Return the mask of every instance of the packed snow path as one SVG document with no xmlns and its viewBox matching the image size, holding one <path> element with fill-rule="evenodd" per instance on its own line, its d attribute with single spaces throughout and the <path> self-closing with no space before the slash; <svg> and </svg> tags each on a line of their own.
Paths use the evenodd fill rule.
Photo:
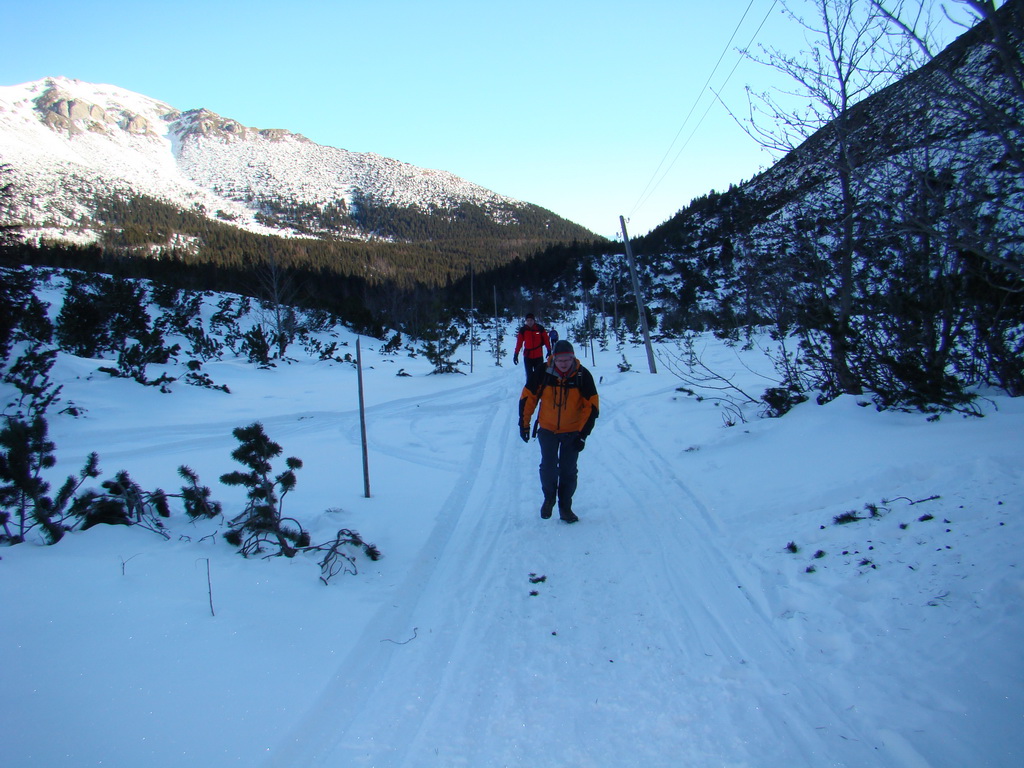
<svg viewBox="0 0 1024 768">
<path fill-rule="evenodd" d="M 580 461 L 581 480 L 575 503 L 582 522 L 572 526 L 538 517 L 537 444 L 523 445 L 515 427 L 520 380 L 518 371 L 482 383 L 370 410 L 372 449 L 432 473 L 450 471 L 454 481 L 445 500 L 423 499 L 424 509 L 436 503 L 438 520 L 408 570 L 344 656 L 334 676 L 272 752 L 267 766 L 672 766 L 887 765 L 855 714 L 830 698 L 827 680 L 808 687 L 792 649 L 779 640 L 752 574 L 740 572 L 711 511 L 689 490 L 686 480 L 645 441 L 641 402 L 616 399 L 617 387 L 601 382 L 602 418 Z M 463 436 L 464 453 L 441 455 L 431 448 L 448 425 L 477 425 Z"/>
</svg>

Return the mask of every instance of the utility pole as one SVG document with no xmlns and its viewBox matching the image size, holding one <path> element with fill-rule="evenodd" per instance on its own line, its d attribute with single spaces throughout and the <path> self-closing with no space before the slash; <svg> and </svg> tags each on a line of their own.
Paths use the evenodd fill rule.
<svg viewBox="0 0 1024 768">
<path fill-rule="evenodd" d="M 357 353 L 358 394 L 362 451 L 363 474 L 364 480 L 364 494 L 365 498 L 371 498 L 368 467 L 368 448 L 367 444 L 362 365 L 360 337 L 357 337 L 356 349 Z"/>
<path fill-rule="evenodd" d="M 651 374 L 657 373 L 655 360 L 647 322 L 645 309 L 641 294 L 635 263 L 625 223 L 624 217 L 620 215 L 620 223 L 635 297 L 642 331 L 645 343 L 649 366 Z"/>
<path fill-rule="evenodd" d="M 496 284 L 493 288 L 494 312 L 494 342 L 495 364 L 496 367 L 500 366 L 499 328 L 498 321 L 498 306 L 496 292 Z"/>
<path fill-rule="evenodd" d="M 474 299 L 474 272 L 473 263 L 471 259 L 470 266 L 470 286 L 471 298 L 470 323 L 470 372 L 473 373 L 474 367 L 474 349 L 475 345 L 474 332 L 475 300 Z"/>
</svg>

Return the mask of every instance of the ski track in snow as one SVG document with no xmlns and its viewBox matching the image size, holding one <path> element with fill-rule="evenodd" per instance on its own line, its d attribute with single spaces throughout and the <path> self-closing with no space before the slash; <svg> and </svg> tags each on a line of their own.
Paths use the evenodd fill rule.
<svg viewBox="0 0 1024 768">
<path fill-rule="evenodd" d="M 635 414 L 616 414 L 611 418 L 618 454 L 602 468 L 628 495 L 631 513 L 647 516 L 646 524 L 635 526 L 618 514 L 611 515 L 622 542 L 632 542 L 632 555 L 623 561 L 636 566 L 643 576 L 643 593 L 657 596 L 650 607 L 659 613 L 658 622 L 670 634 L 671 650 L 680 657 L 685 680 L 675 691 L 666 691 L 666 701 L 689 700 L 698 721 L 733 724 L 731 743 L 717 742 L 726 734 L 706 734 L 711 742 L 704 753 L 690 758 L 740 765 L 878 765 L 879 756 L 856 735 L 858 726 L 816 691 L 801 690 L 794 682 L 803 678 L 792 650 L 779 641 L 768 606 L 757 604 L 746 587 L 757 577 L 736 571 L 735 556 L 722 548 L 729 537 L 669 463 L 647 444 Z M 808 723 L 818 723 L 814 731 L 800 730 Z M 732 621 L 735 616 L 747 616 L 744 622 Z"/>
<path fill-rule="evenodd" d="M 506 454 L 515 418 L 517 389 L 500 379 L 487 386 L 479 399 L 466 402 L 464 391 L 455 390 L 431 397 L 392 402 L 373 413 L 376 421 L 408 419 L 410 431 L 417 432 L 417 423 L 426 413 L 443 414 L 446 400 L 479 414 L 477 434 L 465 438 L 473 446 L 449 497 L 441 503 L 439 519 L 396 594 L 406 596 L 396 605 L 387 600 L 339 668 L 339 672 L 266 765 L 281 766 L 334 764 L 332 758 L 343 754 L 345 765 L 375 764 L 385 754 L 387 764 L 402 764 L 398 756 L 408 754 L 445 678 L 448 661 L 468 654 L 456 651 L 465 618 L 484 596 L 472 586 L 483 583 L 499 536 L 509 520 L 505 513 L 494 514 L 497 498 L 478 482 L 488 478 L 498 483 L 507 475 Z M 408 448 L 393 445 L 383 450 L 404 459 L 416 458 Z M 430 468 L 453 466 L 421 453 L 418 461 Z"/>
<path fill-rule="evenodd" d="M 748 766 L 887 765 L 876 746 L 859 734 L 857 719 L 823 690 L 799 690 L 798 661 L 772 629 L 770 609 L 752 599 L 745 588 L 758 574 L 739 574 L 714 516 L 643 437 L 643 415 L 602 392 L 604 412 L 581 460 L 576 506 L 582 522 L 573 526 L 538 518 L 537 442 L 523 445 L 514 427 L 521 379 L 516 375 L 488 380 L 467 398 L 466 386 L 432 396 L 396 401 L 371 409 L 374 422 L 405 426 L 379 430 L 389 441 L 370 439 L 373 450 L 431 470 L 453 471 L 453 490 L 440 504 L 435 524 L 398 587 L 387 597 L 309 709 L 297 716 L 264 765 L 270 768 L 289 766 L 520 766 L 695 765 Z M 449 406 L 472 411 L 479 428 L 465 437 L 466 457 L 441 455 L 429 447 Z M 303 421 L 282 418 L 273 430 L 338 428 L 336 417 Z M 531 653 L 539 635 L 547 640 L 547 653 Z M 659 712 L 658 716 L 634 723 L 634 712 Z M 358 440 L 357 427 L 348 425 L 349 439 Z M 641 514 L 649 519 L 639 527 L 631 521 Z M 494 754 L 494 744 L 506 744 L 504 754 Z M 621 616 L 634 618 L 623 632 Z M 722 617 L 747 616 L 738 624 Z M 639 690 L 648 701 L 632 700 Z"/>
</svg>

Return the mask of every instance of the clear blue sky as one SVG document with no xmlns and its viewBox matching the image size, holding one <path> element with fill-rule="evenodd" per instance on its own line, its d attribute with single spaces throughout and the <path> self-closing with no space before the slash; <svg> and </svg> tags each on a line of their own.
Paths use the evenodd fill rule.
<svg viewBox="0 0 1024 768">
<path fill-rule="evenodd" d="M 520 0 L 512 4 L 470 0 L 250 1 L 105 2 L 37 0 L 6 7 L 4 40 L 0 53 L 0 84 L 9 86 L 54 75 L 116 85 L 163 101 L 181 110 L 203 107 L 252 127 L 289 129 L 324 145 L 384 155 L 422 167 L 447 170 L 495 191 L 543 206 L 608 238 L 619 234 L 619 214 L 627 216 L 630 236 L 644 235 L 699 195 L 748 179 L 773 161 L 734 122 L 705 86 L 720 90 L 726 103 L 737 113 L 746 112 L 745 84 L 760 85 L 770 73 L 736 53 L 757 34 L 757 42 L 800 49 L 802 36 L 772 0 L 636 0 L 630 4 L 600 0 Z"/>
</svg>

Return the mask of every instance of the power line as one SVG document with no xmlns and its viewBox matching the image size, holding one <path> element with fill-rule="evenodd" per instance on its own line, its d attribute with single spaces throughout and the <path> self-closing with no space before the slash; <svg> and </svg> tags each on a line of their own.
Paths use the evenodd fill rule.
<svg viewBox="0 0 1024 768">
<path fill-rule="evenodd" d="M 738 31 L 750 10 L 755 0 L 751 0 L 725 46 L 719 58 L 704 84 L 699 91 L 695 100 L 680 127 L 644 189 L 640 194 L 633 208 L 633 213 L 640 205 L 640 200 L 644 197 L 671 151 L 697 106 L 699 101 L 722 61 Z"/>
<path fill-rule="evenodd" d="M 651 192 L 651 195 L 666 177 L 698 130 L 714 104 L 714 100 L 712 100 L 699 121 L 684 144 L 680 148 L 670 164 Z M 774 0 L 772 5 L 769 9 L 758 28 L 751 37 L 746 48 L 749 48 L 760 32 L 778 1 Z M 719 90 L 724 89 L 742 60 L 742 57 L 738 57 L 737 60 L 729 74 L 720 86 Z"/>
<path fill-rule="evenodd" d="M 699 92 L 686 117 L 644 189 L 640 194 L 630 213 L 631 217 L 642 205 L 647 202 L 667 176 L 706 118 L 714 104 L 712 100 L 696 125 L 656 183 L 654 181 L 679 138 L 708 86 L 730 47 L 755 0 L 751 0 L 734 30 L 707 80 Z M 747 49 L 751 46 L 777 4 L 779 0 L 774 0 L 747 45 Z M 723 82 L 720 89 L 728 83 L 742 60 L 742 55 L 737 60 L 729 74 Z"/>
</svg>

